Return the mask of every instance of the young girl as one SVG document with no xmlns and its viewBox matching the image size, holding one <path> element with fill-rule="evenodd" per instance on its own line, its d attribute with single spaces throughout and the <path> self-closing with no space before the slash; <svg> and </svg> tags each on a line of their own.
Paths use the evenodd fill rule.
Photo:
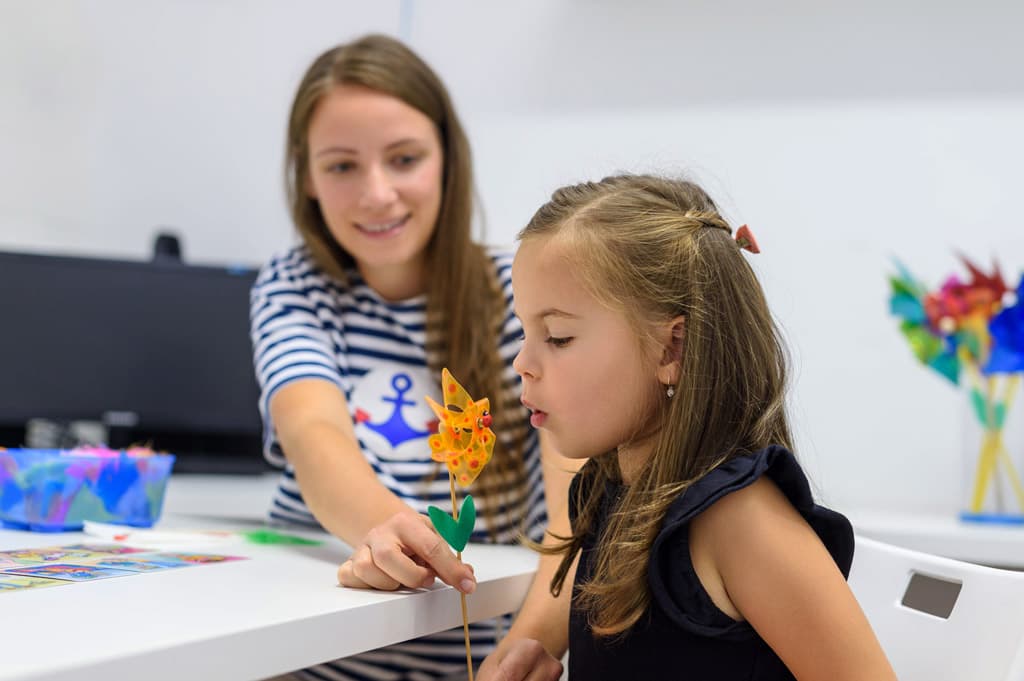
<svg viewBox="0 0 1024 681">
<path fill-rule="evenodd" d="M 530 431 L 527 412 L 519 401 L 519 380 L 511 365 L 522 331 L 511 309 L 510 253 L 482 248 L 471 240 L 472 182 L 469 145 L 443 84 L 424 62 L 398 41 L 382 36 L 368 36 L 325 52 L 309 67 L 294 98 L 288 127 L 286 166 L 288 200 L 302 243 L 265 265 L 252 293 L 252 332 L 268 460 L 284 470 L 269 514 L 275 522 L 323 527 L 356 549 L 339 574 L 345 585 L 391 589 L 428 584 L 441 572 L 413 564 L 395 569 L 386 563 L 396 555 L 387 528 L 428 530 L 419 515 L 431 504 L 449 503 L 448 472 L 430 459 L 427 439 L 433 417 L 422 396 L 440 396 L 440 367 L 447 366 L 473 395 L 491 395 L 496 431 L 502 435 L 490 464 L 473 486 L 481 515 L 473 541 L 513 542 L 522 530 L 536 538 L 542 533 L 546 512 L 537 434 Z M 429 679 L 465 669 L 462 629 L 447 634 L 333 663 L 308 678 Z M 471 627 L 472 651 L 481 658 L 494 648 L 496 625 L 484 623 Z M 450 566 L 442 576 L 466 591 L 473 589 L 472 573 L 448 554 Z"/>
<path fill-rule="evenodd" d="M 621 176 L 559 189 L 523 231 L 512 271 L 517 310 L 526 338 L 514 365 L 523 380 L 523 403 L 530 409 L 532 425 L 546 432 L 559 453 L 572 458 L 591 457 L 570 487 L 571 536 L 560 547 L 561 565 L 550 585 L 551 599 L 572 591 L 568 620 L 570 678 L 592 681 L 602 679 L 892 679 L 895 675 L 845 581 L 854 550 L 851 526 L 843 516 L 813 503 L 807 480 L 793 455 L 785 407 L 786 357 L 761 289 L 742 249 L 758 250 L 747 228 L 736 237 L 707 194 L 692 183 L 645 176 Z M 524 656 L 522 639 L 506 643 L 479 678 L 525 678 L 525 667 L 553 661 L 534 643 Z M 557 657 L 558 646 L 542 641 Z"/>
</svg>

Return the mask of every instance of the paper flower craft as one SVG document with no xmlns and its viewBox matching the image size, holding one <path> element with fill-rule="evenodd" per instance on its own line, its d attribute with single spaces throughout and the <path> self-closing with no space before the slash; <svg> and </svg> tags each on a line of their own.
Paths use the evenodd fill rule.
<svg viewBox="0 0 1024 681">
<path fill-rule="evenodd" d="M 436 530 L 457 553 L 459 560 L 475 525 L 476 511 L 472 496 L 467 494 L 460 510 L 456 503 L 455 482 L 466 488 L 477 478 L 492 456 L 496 436 L 490 428 L 492 420 L 488 398 L 474 400 L 445 367 L 442 371 L 442 391 L 444 406 L 427 396 L 426 400 L 438 419 L 438 432 L 430 436 L 429 443 L 432 459 L 446 464 L 449 474 L 453 516 L 435 506 L 428 507 L 428 514 Z M 473 674 L 465 594 L 460 593 L 463 618 L 469 680 L 473 681 Z"/>
<path fill-rule="evenodd" d="M 485 397 L 475 402 L 445 367 L 442 372 L 443 407 L 427 395 L 425 399 L 438 418 L 438 433 L 429 438 L 432 459 L 446 464 L 452 477 L 461 487 L 466 487 L 474 481 L 491 458 L 494 446 L 495 435 L 490 428 L 492 420 L 489 410 L 489 399 Z"/>
<path fill-rule="evenodd" d="M 930 292 L 900 263 L 896 263 L 898 274 L 890 277 L 890 311 L 901 319 L 900 328 L 917 359 L 954 384 L 959 384 L 962 374 L 968 378 L 972 410 L 984 433 L 968 512 L 963 517 L 970 519 L 991 519 L 981 512 L 987 492 L 1001 465 L 1017 499 L 1019 510 L 1015 517 L 1024 522 L 1024 488 L 1003 440 L 1006 415 L 1012 405 L 1024 367 L 1024 277 L 1013 292 L 1009 290 L 997 265 L 987 274 L 965 257 L 960 257 L 971 278 L 965 281 L 955 275 L 950 276 L 939 289 Z"/>
</svg>

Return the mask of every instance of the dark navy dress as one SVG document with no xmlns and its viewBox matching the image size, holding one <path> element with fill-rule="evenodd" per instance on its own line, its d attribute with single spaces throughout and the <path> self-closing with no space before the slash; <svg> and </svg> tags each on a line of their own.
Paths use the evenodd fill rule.
<svg viewBox="0 0 1024 681">
<path fill-rule="evenodd" d="M 721 497 L 745 487 L 767 474 L 818 534 L 844 576 L 848 575 L 855 547 L 850 522 L 840 514 L 814 503 L 807 479 L 791 452 L 777 445 L 726 462 L 690 487 L 670 506 L 663 525 L 652 546 L 648 577 L 652 598 L 650 609 L 627 634 L 614 638 L 594 638 L 574 595 L 570 618 L 569 672 L 571 681 L 629 680 L 743 681 L 790 680 L 794 678 L 774 652 L 747 622 L 736 622 L 716 607 L 702 586 L 690 561 L 689 522 Z M 584 541 L 575 583 L 581 583 L 592 576 L 595 540 L 621 490 L 619 485 L 608 485 L 595 531 Z M 571 519 L 575 522 L 576 499 L 585 494 L 578 475 L 570 487 Z"/>
</svg>

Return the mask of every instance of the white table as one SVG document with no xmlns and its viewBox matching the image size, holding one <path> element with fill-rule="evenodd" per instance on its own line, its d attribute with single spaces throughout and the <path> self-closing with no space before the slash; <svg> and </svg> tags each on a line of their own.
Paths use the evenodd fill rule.
<svg viewBox="0 0 1024 681">
<path fill-rule="evenodd" d="M 881 541 L 923 552 L 979 564 L 1020 570 L 1024 569 L 1024 526 L 963 522 L 953 515 L 921 514 L 862 511 L 847 514 L 857 533 Z"/>
<path fill-rule="evenodd" d="M 336 570 L 349 551 L 341 542 L 322 534 L 315 537 L 326 540 L 322 546 L 256 545 L 237 539 L 194 547 L 195 551 L 246 556 L 248 560 L 198 566 L 55 587 L 0 594 L 0 680 L 106 680 L 257 679 L 462 625 L 459 594 L 439 582 L 431 589 L 396 594 L 340 588 L 336 583 Z M 174 476 L 169 485 L 164 515 L 157 528 L 242 529 L 260 525 L 273 485 L 272 477 Z M 479 589 L 466 599 L 470 618 L 475 621 L 517 609 L 536 570 L 537 556 L 525 548 L 471 545 L 464 558 L 475 566 Z M 0 549 L 28 548 L 97 540 L 81 533 L 51 534 L 0 530 Z"/>
</svg>

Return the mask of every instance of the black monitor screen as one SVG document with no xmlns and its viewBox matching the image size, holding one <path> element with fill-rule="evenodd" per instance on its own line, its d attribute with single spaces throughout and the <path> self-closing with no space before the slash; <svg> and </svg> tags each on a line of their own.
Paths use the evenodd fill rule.
<svg viewBox="0 0 1024 681">
<path fill-rule="evenodd" d="M 187 447 L 185 438 L 213 437 L 217 443 L 207 448 L 233 449 L 230 439 L 244 438 L 248 450 L 259 440 L 260 424 L 248 329 L 249 293 L 256 271 L 189 265 L 178 262 L 141 262 L 30 254 L 0 253 L 0 427 L 20 427 L 34 417 L 58 421 L 91 420 L 127 426 L 136 442 L 163 438 L 170 446 Z"/>
</svg>

